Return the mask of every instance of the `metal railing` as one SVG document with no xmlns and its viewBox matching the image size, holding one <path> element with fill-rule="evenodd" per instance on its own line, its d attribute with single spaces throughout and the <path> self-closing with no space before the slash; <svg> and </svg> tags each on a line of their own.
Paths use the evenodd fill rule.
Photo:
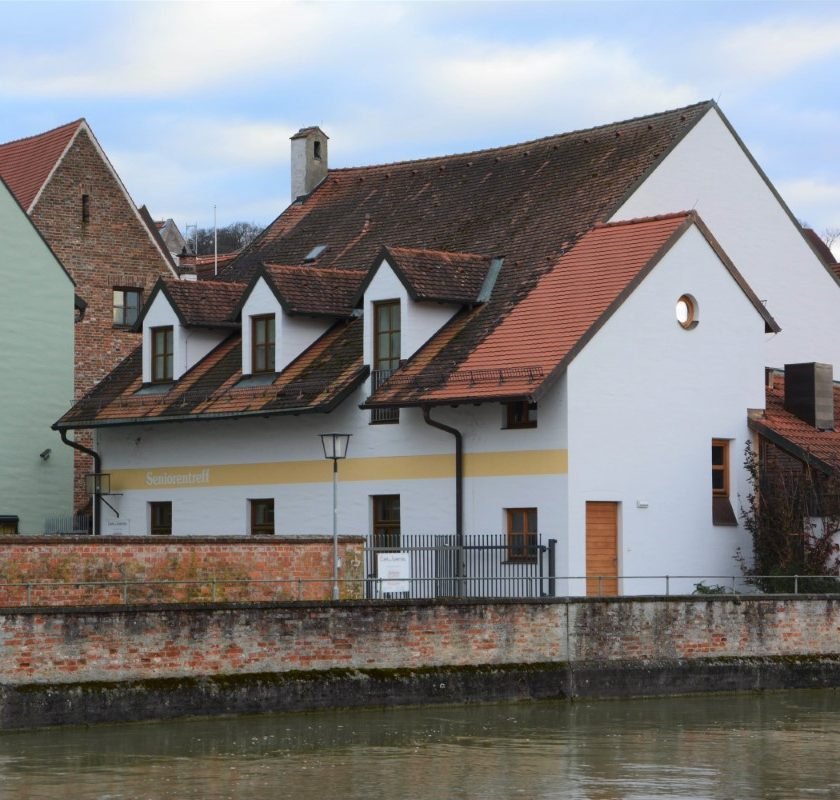
<svg viewBox="0 0 840 800">
<path fill-rule="evenodd" d="M 399 421 L 399 408 L 395 407 L 371 408 L 371 415 L 370 419 L 371 423 L 393 423 Z M 371 378 L 371 394 L 373 394 L 393 375 L 396 370 L 392 369 L 381 369 L 379 370 L 371 370 L 370 374 Z"/>
<path fill-rule="evenodd" d="M 710 595 L 767 597 L 840 594 L 840 575 L 801 576 L 685 575 L 555 576 L 524 576 L 516 579 L 520 594 L 488 592 L 488 578 L 463 576 L 451 580 L 448 587 L 458 590 L 450 594 L 435 594 L 441 585 L 439 577 L 411 577 L 408 594 L 388 592 L 389 579 L 375 576 L 340 580 L 340 600 L 388 600 L 407 598 L 497 599 L 554 597 L 572 599 L 586 596 L 607 599 L 614 597 L 666 597 L 697 600 Z M 0 608 L 42 607 L 239 602 L 325 602 L 331 600 L 332 578 L 292 579 L 225 579 L 212 577 L 188 580 L 41 581 L 0 583 Z M 775 592 L 763 592 L 756 583 L 765 580 L 782 581 Z M 620 593 L 614 594 L 608 587 L 616 583 Z M 495 588 L 504 590 L 510 587 L 497 582 Z M 552 581 L 556 591 L 547 593 Z"/>
<path fill-rule="evenodd" d="M 555 539 L 544 545 L 539 534 L 464 534 L 460 545 L 455 534 L 395 534 L 373 536 L 365 550 L 366 575 L 370 581 L 366 591 L 367 597 L 396 596 L 411 598 L 452 597 L 536 597 L 553 595 Z M 383 585 L 379 566 L 380 556 L 392 557 L 396 553 L 404 554 L 402 583 L 392 578 Z"/>
<path fill-rule="evenodd" d="M 83 535 L 90 534 L 92 530 L 91 520 L 91 516 L 86 514 L 72 515 L 50 517 L 45 520 L 44 531 L 45 535 Z"/>
</svg>

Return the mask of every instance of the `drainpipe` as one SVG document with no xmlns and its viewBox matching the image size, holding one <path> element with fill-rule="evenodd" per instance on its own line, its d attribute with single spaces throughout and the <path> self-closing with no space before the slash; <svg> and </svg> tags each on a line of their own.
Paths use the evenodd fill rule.
<svg viewBox="0 0 840 800">
<path fill-rule="evenodd" d="M 59 431 L 63 443 L 75 449 L 92 457 L 94 462 L 94 473 L 101 473 L 101 456 L 93 450 L 68 439 L 66 433 L 66 429 L 61 428 Z M 94 493 L 93 518 L 93 535 L 100 535 L 101 500 L 100 493 Z"/>
<path fill-rule="evenodd" d="M 461 578 L 465 576 L 465 560 L 463 522 L 463 436 L 459 430 L 435 420 L 430 417 L 430 409 L 427 405 L 422 407 L 424 421 L 429 425 L 451 434 L 455 437 L 455 488 L 456 510 L 455 516 L 456 524 L 456 542 L 458 550 L 458 560 L 456 566 L 456 577 Z M 462 585 L 460 595 L 464 594 Z"/>
</svg>

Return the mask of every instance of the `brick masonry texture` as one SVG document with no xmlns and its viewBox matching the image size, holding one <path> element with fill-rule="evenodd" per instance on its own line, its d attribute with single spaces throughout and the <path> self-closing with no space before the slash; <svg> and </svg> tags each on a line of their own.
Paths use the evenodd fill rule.
<svg viewBox="0 0 840 800">
<path fill-rule="evenodd" d="M 75 281 L 76 291 L 87 303 L 84 319 L 75 326 L 75 397 L 66 399 L 68 407 L 93 387 L 139 344 L 139 335 L 113 325 L 112 304 L 114 287 L 141 289 L 147 298 L 158 277 L 172 274 L 163 256 L 153 243 L 147 230 L 83 128 L 45 187 L 31 213 L 32 220 Z M 84 486 L 84 474 L 92 470 L 91 459 L 76 452 L 74 504 L 77 508 L 89 501 Z M 85 193 L 89 198 L 89 222 L 82 221 L 82 197 Z M 78 432 L 75 439 L 88 446 L 92 445 L 89 432 Z"/>
<path fill-rule="evenodd" d="M 570 669 L 626 670 L 652 663 L 697 663 L 697 669 L 706 669 L 717 660 L 837 658 L 840 627 L 840 600 L 815 597 L 783 598 L 640 599 L 549 601 L 373 603 L 355 601 L 334 605 L 321 603 L 76 609 L 6 609 L 0 615 L 0 672 L 7 687 L 41 684 L 71 684 L 254 675 L 312 673 L 339 670 L 416 670 L 520 665 L 568 664 Z"/>
<path fill-rule="evenodd" d="M 46 538 L 39 537 L 0 538 L 0 607 L 100 605 L 128 602 L 163 603 L 225 601 L 320 600 L 332 597 L 332 538 L 322 537 L 187 538 L 111 537 Z M 339 545 L 343 598 L 363 596 L 363 538 L 340 536 Z M 111 586 L 85 585 L 102 583 L 119 582 Z"/>
</svg>

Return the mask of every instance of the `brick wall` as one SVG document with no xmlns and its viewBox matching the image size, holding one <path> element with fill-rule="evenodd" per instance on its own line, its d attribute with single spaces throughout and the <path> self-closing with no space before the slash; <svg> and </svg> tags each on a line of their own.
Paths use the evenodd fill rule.
<svg viewBox="0 0 840 800">
<path fill-rule="evenodd" d="M 76 292 L 88 303 L 84 319 L 75 326 L 75 398 L 67 398 L 67 408 L 103 378 L 140 343 L 139 335 L 113 325 L 112 307 L 114 287 L 142 289 L 146 298 L 158 277 L 171 274 L 164 257 L 153 243 L 147 230 L 85 130 L 81 130 L 46 186 L 31 213 L 33 221 L 76 283 Z M 89 501 L 84 488 L 84 474 L 92 470 L 91 459 L 77 452 L 74 504 L 77 508 Z M 82 221 L 82 197 L 85 193 L 89 198 L 89 222 Z M 76 439 L 90 447 L 90 436 L 85 431 Z"/>
<path fill-rule="evenodd" d="M 172 538 L 154 537 L 37 537 L 0 537 L 0 606 L 94 605 L 133 602 L 255 601 L 329 599 L 332 591 L 332 539 L 327 537 Z M 340 577 L 348 582 L 341 587 L 343 597 L 363 597 L 363 537 L 341 537 L 339 541 Z M 116 582 L 113 586 L 85 585 Z"/>
<path fill-rule="evenodd" d="M 7 610 L 0 614 L 0 671 L 7 685 L 143 680 L 332 670 L 389 670 L 569 662 L 608 670 L 611 664 L 681 663 L 713 659 L 836 656 L 840 619 L 840 600 L 804 596 L 800 598 L 619 599 L 593 602 L 584 599 L 568 601 L 367 603 L 359 601 L 334 606 L 316 603 L 79 610 Z"/>
</svg>

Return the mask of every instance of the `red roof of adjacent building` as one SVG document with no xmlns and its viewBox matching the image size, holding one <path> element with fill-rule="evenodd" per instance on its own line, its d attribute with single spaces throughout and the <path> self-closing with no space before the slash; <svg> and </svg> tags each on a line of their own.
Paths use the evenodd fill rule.
<svg viewBox="0 0 840 800">
<path fill-rule="evenodd" d="M 83 118 L 46 132 L 0 145 L 0 173 L 23 208 L 28 212 L 33 202 L 80 127 L 85 122 Z"/>
<path fill-rule="evenodd" d="M 756 412 L 750 417 L 749 424 L 751 428 L 794 456 L 827 472 L 840 471 L 840 385 L 835 383 L 833 387 L 834 403 L 834 430 L 819 430 L 784 408 L 785 385 L 784 374 L 774 374 L 772 387 L 766 388 L 766 407 L 764 412 Z"/>
</svg>

